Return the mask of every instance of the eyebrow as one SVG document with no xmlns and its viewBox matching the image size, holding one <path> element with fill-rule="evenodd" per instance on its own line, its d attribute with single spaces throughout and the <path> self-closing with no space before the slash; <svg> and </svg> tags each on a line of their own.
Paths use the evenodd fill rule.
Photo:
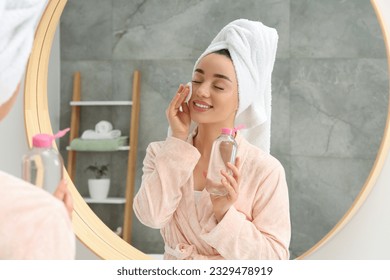
<svg viewBox="0 0 390 280">
<path fill-rule="evenodd" d="M 220 74 L 214 74 L 213 76 L 217 78 L 220 78 L 225 79 L 231 82 L 232 82 L 230 78 L 224 75 Z M 197 72 L 201 74 L 205 74 L 203 70 L 198 68 L 193 72 Z"/>
</svg>

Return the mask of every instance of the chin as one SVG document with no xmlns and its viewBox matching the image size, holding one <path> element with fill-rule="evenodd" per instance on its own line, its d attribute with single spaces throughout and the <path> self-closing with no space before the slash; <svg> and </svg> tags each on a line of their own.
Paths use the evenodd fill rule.
<svg viewBox="0 0 390 280">
<path fill-rule="evenodd" d="M 208 123 L 214 122 L 213 119 L 216 120 L 210 115 L 206 115 L 203 113 L 199 114 L 198 112 L 194 112 L 190 111 L 190 117 L 192 121 L 199 124 Z"/>
</svg>

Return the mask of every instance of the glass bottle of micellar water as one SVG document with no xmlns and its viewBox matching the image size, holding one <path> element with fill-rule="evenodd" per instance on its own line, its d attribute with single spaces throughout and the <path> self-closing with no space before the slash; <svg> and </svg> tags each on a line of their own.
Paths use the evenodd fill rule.
<svg viewBox="0 0 390 280">
<path fill-rule="evenodd" d="M 22 163 L 22 179 L 51 193 L 55 191 L 63 177 L 63 159 L 56 149 L 52 148 L 52 143 L 55 138 L 62 137 L 70 129 L 65 129 L 55 135 L 41 134 L 34 135 L 32 139 L 32 148 L 23 156 Z"/>
<path fill-rule="evenodd" d="M 215 140 L 212 146 L 208 169 L 207 173 L 207 177 L 206 190 L 211 194 L 216 195 L 223 196 L 227 194 L 227 189 L 221 184 L 222 177 L 221 170 L 225 170 L 229 174 L 233 174 L 227 164 L 229 162 L 233 164 L 235 163 L 236 156 L 237 150 L 237 144 L 234 138 L 235 129 L 226 128 L 222 128 L 222 132 L 220 136 Z"/>
</svg>

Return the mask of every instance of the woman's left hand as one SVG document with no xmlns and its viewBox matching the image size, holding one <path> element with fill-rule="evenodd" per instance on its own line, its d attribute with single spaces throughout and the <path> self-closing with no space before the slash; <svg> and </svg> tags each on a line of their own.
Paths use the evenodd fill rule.
<svg viewBox="0 0 390 280">
<path fill-rule="evenodd" d="M 222 177 L 221 182 L 224 188 L 226 189 L 227 193 L 225 196 L 221 196 L 210 194 L 211 201 L 213 205 L 214 214 L 218 222 L 220 222 L 226 213 L 229 209 L 236 201 L 238 197 L 239 192 L 240 174 L 238 168 L 241 160 L 237 157 L 234 165 L 229 162 L 228 165 L 232 172 L 232 175 L 229 175 L 225 170 L 221 170 Z"/>
<path fill-rule="evenodd" d="M 56 198 L 63 202 L 66 209 L 70 218 L 72 217 L 73 207 L 73 200 L 71 195 L 67 187 L 67 183 L 66 179 L 62 179 L 57 187 L 57 188 L 53 194 Z"/>
</svg>

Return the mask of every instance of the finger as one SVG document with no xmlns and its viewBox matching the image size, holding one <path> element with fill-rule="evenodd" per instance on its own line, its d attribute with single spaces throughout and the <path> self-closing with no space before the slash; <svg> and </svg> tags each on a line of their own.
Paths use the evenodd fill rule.
<svg viewBox="0 0 390 280">
<path fill-rule="evenodd" d="M 241 159 L 240 157 L 236 157 L 235 163 L 235 167 L 237 168 L 236 178 L 235 178 L 238 184 L 240 183 L 240 178 L 241 178 L 239 170 L 239 167 L 241 163 Z"/>
<path fill-rule="evenodd" d="M 190 92 L 190 88 L 187 84 L 183 90 L 183 100 L 181 104 L 182 108 L 184 113 L 189 113 L 189 109 L 188 104 L 186 101 L 187 98 Z"/>
<path fill-rule="evenodd" d="M 188 85 L 186 85 L 183 90 L 184 94 L 187 96 L 190 92 L 190 86 Z"/>
<path fill-rule="evenodd" d="M 72 216 L 73 208 L 74 208 L 73 205 L 73 199 L 69 191 L 68 190 L 65 196 L 63 201 L 69 216 L 70 217 Z"/>
<path fill-rule="evenodd" d="M 172 99 L 169 105 L 169 108 L 170 110 L 175 109 L 175 106 L 179 98 L 181 97 L 181 93 L 184 88 L 184 87 L 181 83 L 175 95 Z"/>
<path fill-rule="evenodd" d="M 54 193 L 53 194 L 55 197 L 62 201 L 63 200 L 67 189 L 66 190 L 67 181 L 66 179 L 62 179 L 56 189 Z"/>
<path fill-rule="evenodd" d="M 178 99 L 177 99 L 175 104 L 175 108 L 178 109 L 185 104 L 185 101 L 189 93 L 189 89 L 188 87 L 184 87 L 181 92 L 178 93 Z"/>
<path fill-rule="evenodd" d="M 229 168 L 232 172 L 233 173 L 233 177 L 235 178 L 237 182 L 239 182 L 240 174 L 239 169 L 240 161 L 241 161 L 239 157 L 236 157 L 235 164 L 233 165 L 232 163 L 228 162 L 227 164 Z"/>
<path fill-rule="evenodd" d="M 189 107 L 187 103 L 185 102 L 184 101 L 182 105 L 183 113 L 188 114 L 189 114 Z"/>
<path fill-rule="evenodd" d="M 235 198 L 237 195 L 236 189 L 230 184 L 229 183 L 224 177 L 222 180 L 221 178 L 221 182 L 223 186 L 224 186 L 228 193 L 228 194 L 231 198 Z"/>
<path fill-rule="evenodd" d="M 69 216 L 70 218 L 73 211 L 73 200 L 67 187 L 67 181 L 68 180 L 64 179 L 62 180 L 61 180 L 56 190 L 53 194 L 56 198 L 63 202 Z"/>
<path fill-rule="evenodd" d="M 234 188 L 235 192 L 238 192 L 238 184 L 236 180 L 232 175 L 228 174 L 225 170 L 221 170 L 221 173 L 224 178 L 222 179 L 225 179 L 228 183 L 230 186 Z"/>
<path fill-rule="evenodd" d="M 175 97 L 176 101 L 181 98 L 184 92 L 185 88 L 186 87 L 182 84 L 181 83 L 176 93 L 176 96 Z"/>
<path fill-rule="evenodd" d="M 241 161 L 240 157 L 236 157 L 235 164 L 234 164 L 237 168 L 238 169 L 241 162 Z"/>
</svg>

